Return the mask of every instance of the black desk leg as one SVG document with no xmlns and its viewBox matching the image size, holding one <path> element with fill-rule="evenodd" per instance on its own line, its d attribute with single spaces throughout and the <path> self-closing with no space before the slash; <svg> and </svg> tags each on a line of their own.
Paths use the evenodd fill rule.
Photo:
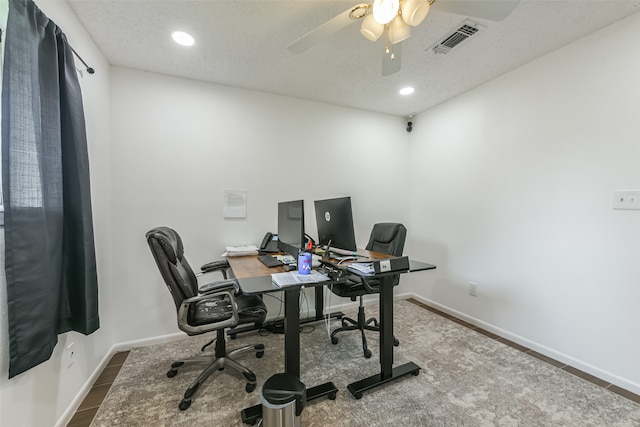
<svg viewBox="0 0 640 427">
<path fill-rule="evenodd" d="M 324 286 L 315 286 L 315 320 L 322 320 L 324 313 Z"/>
<path fill-rule="evenodd" d="M 299 306 L 300 288 L 296 286 L 285 290 L 284 298 L 285 312 L 284 326 L 285 330 L 284 344 L 285 348 L 285 373 L 292 374 L 300 379 L 300 340 L 299 329 L 300 325 L 299 312 Z"/>
<path fill-rule="evenodd" d="M 380 316 L 380 356 L 381 374 L 383 378 L 390 377 L 393 363 L 393 343 L 394 339 L 393 330 L 393 288 L 394 276 L 387 276 L 382 278 L 379 296 Z"/>
<path fill-rule="evenodd" d="M 365 391 L 376 387 L 388 382 L 409 374 L 418 375 L 421 368 L 412 362 L 393 368 L 393 344 L 394 340 L 393 329 L 393 288 L 394 276 L 386 276 L 381 278 L 379 299 L 380 311 L 380 363 L 381 369 L 380 373 L 355 382 L 348 385 L 347 388 L 356 399 L 360 399 Z"/>
<path fill-rule="evenodd" d="M 285 291 L 285 372 L 300 378 L 300 341 L 299 328 L 300 324 L 299 313 L 299 307 L 300 287 L 293 287 Z M 307 402 L 327 395 L 333 401 L 336 397 L 338 389 L 332 382 L 329 382 L 307 389 Z M 242 410 L 241 415 L 243 423 L 252 425 L 256 424 L 258 420 L 262 418 L 262 405 L 260 404 Z"/>
</svg>

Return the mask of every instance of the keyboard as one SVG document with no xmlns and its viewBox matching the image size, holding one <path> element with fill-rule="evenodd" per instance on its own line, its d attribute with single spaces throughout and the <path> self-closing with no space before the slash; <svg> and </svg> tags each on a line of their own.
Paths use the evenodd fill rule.
<svg viewBox="0 0 640 427">
<path fill-rule="evenodd" d="M 267 267 L 272 268 L 270 267 L 275 267 L 283 265 L 281 261 L 274 257 L 270 255 L 261 255 L 257 257 L 260 262 L 261 262 Z"/>
</svg>

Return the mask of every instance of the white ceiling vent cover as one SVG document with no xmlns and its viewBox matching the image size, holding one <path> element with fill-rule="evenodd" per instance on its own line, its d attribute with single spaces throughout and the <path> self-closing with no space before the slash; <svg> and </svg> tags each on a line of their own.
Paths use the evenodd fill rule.
<svg viewBox="0 0 640 427">
<path fill-rule="evenodd" d="M 440 41 L 430 48 L 435 54 L 447 54 L 452 49 L 469 38 L 476 34 L 482 29 L 487 28 L 479 24 L 470 20 L 465 20 L 459 27 L 449 34 L 441 39 Z"/>
</svg>

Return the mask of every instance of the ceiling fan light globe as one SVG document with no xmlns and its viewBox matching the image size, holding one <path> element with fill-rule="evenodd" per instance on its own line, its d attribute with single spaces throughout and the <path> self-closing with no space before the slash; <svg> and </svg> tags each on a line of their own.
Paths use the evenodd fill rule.
<svg viewBox="0 0 640 427">
<path fill-rule="evenodd" d="M 404 20 L 398 17 L 389 24 L 389 30 L 388 28 L 389 36 L 389 41 L 393 44 L 400 42 L 409 38 L 411 31 L 411 27 L 404 22 Z"/>
<path fill-rule="evenodd" d="M 364 19 L 362 23 L 360 31 L 363 36 L 369 40 L 374 42 L 378 40 L 384 31 L 384 25 L 379 23 L 375 21 L 372 14 L 368 14 Z"/>
<path fill-rule="evenodd" d="M 404 0 L 401 9 L 401 14 L 404 21 L 409 25 L 413 26 L 417 26 L 423 22 L 427 15 L 430 9 L 430 4 L 428 0 Z"/>
<path fill-rule="evenodd" d="M 381 24 L 387 24 L 393 20 L 397 16 L 399 9 L 399 0 L 373 0 L 373 16 L 376 21 Z"/>
</svg>

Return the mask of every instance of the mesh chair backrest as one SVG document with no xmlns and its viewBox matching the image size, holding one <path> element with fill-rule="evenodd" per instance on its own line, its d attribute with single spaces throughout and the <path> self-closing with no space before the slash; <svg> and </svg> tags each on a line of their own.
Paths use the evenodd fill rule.
<svg viewBox="0 0 640 427">
<path fill-rule="evenodd" d="M 402 256 L 406 237 L 406 228 L 401 223 L 379 223 L 374 225 L 371 233 L 369 242 L 366 247 L 367 250 L 386 254 L 398 257 Z"/>
<path fill-rule="evenodd" d="M 198 295 L 198 286 L 196 277 L 184 256 L 184 251 L 182 241 L 179 235 L 173 229 L 166 227 L 157 227 L 146 233 L 147 240 L 157 265 L 164 280 L 172 296 L 177 307 L 179 307 L 183 300 Z"/>
</svg>

